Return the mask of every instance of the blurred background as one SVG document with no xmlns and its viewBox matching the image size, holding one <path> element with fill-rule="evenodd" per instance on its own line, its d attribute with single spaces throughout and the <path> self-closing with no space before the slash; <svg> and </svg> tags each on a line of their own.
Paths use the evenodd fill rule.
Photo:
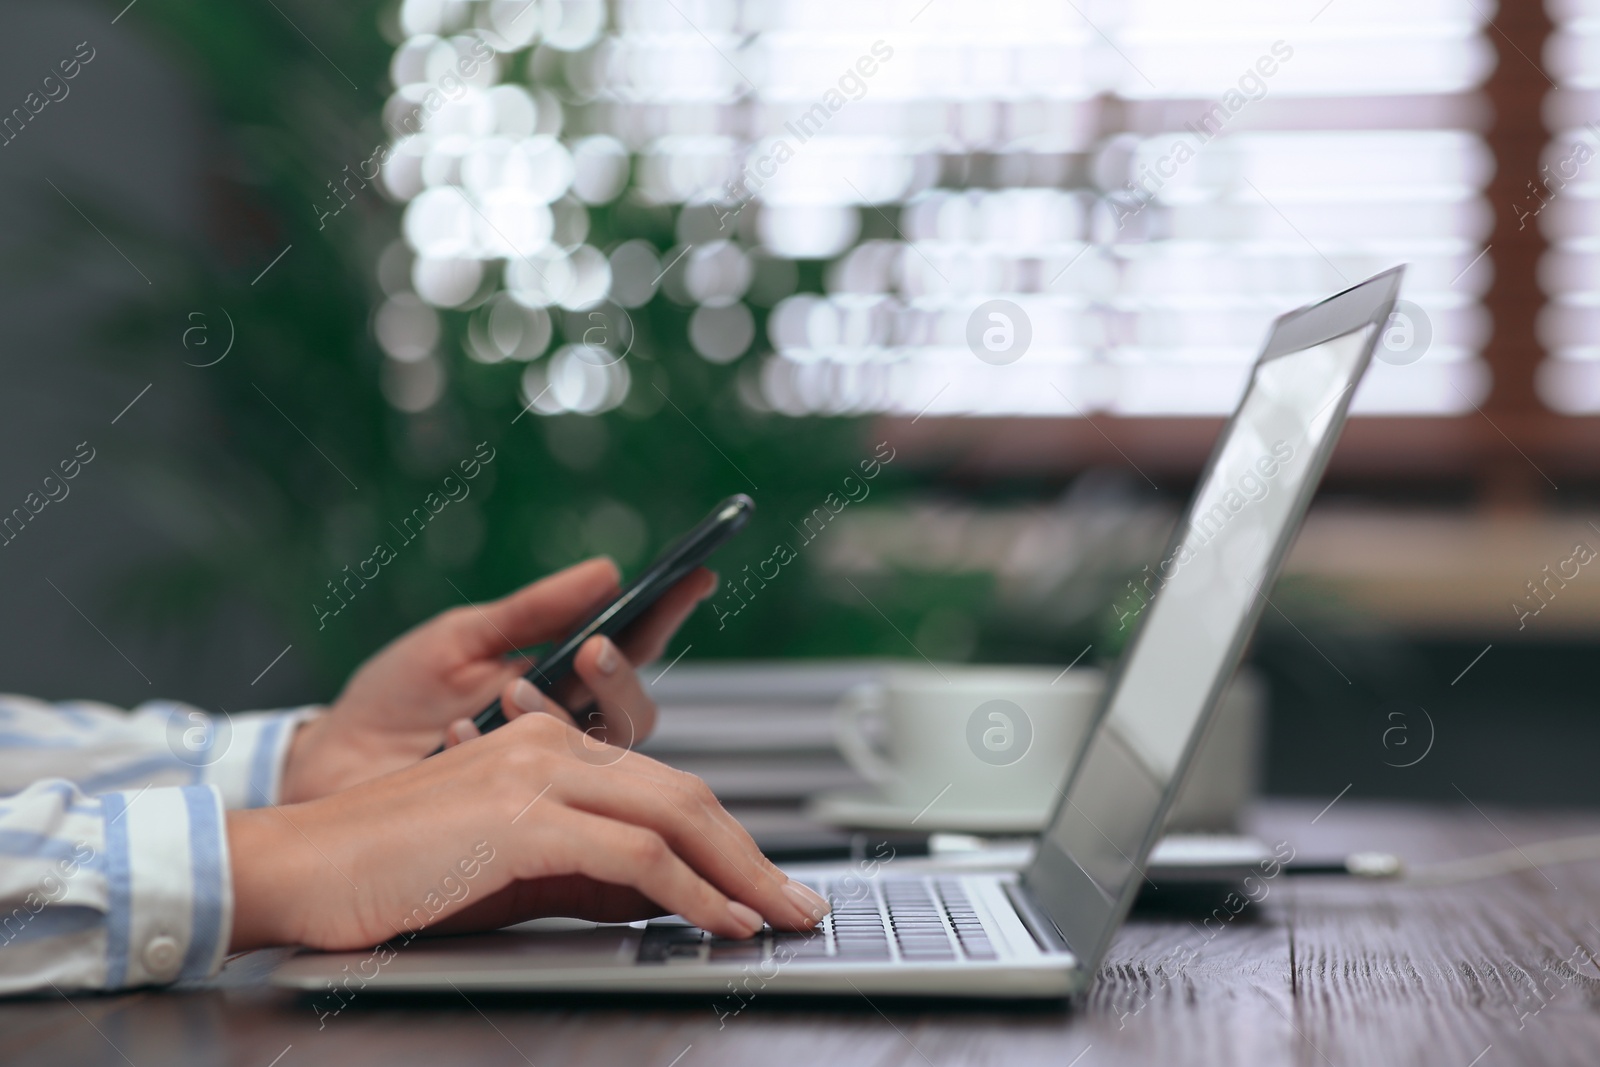
<svg viewBox="0 0 1600 1067">
<path fill-rule="evenodd" d="M 227 711 L 330 699 L 356 663 L 415 621 L 601 552 L 631 571 L 729 492 L 755 496 L 756 522 L 716 560 L 725 578 L 765 577 L 701 610 L 668 652 L 696 661 L 884 659 L 1109 664 L 1120 650 L 1132 581 L 1157 557 L 1274 317 L 1403 261 L 1411 265 L 1398 314 L 1250 654 L 1267 696 L 1265 787 L 1273 793 L 1593 804 L 1600 570 L 1569 562 L 1600 547 L 1600 14 L 1593 3 L 1335 0 L 793 3 L 788 0 L 412 0 L 62 3 L 10 6 L 0 60 L 0 512 L 10 515 L 0 550 L 0 687 L 52 698 L 180 698 Z M 1021 340 L 999 359 L 971 329 L 989 300 L 1009 300 Z"/>
</svg>

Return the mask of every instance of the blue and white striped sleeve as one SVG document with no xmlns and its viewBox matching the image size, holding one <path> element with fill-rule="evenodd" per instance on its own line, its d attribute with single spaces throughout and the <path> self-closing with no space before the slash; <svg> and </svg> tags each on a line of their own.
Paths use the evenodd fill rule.
<svg viewBox="0 0 1600 1067">
<path fill-rule="evenodd" d="M 0 833 L 0 994 L 47 989 L 114 989 L 203 977 L 219 969 L 231 935 L 232 899 L 224 809 L 275 803 L 293 729 L 312 709 L 214 718 L 179 704 L 145 704 L 130 715 L 98 704 L 50 705 L 24 698 L 4 697 L 0 699 L 0 794 Z"/>
<path fill-rule="evenodd" d="M 214 785 L 228 808 L 258 807 L 278 801 L 284 762 L 297 725 L 316 712 L 314 708 L 213 715 L 179 702 L 150 701 L 128 712 L 102 704 L 82 701 L 53 704 L 22 696 L 0 695 L 0 795 L 16 792 L 43 778 L 60 778 L 74 783 L 87 795 L 157 786 Z"/>
<path fill-rule="evenodd" d="M 0 994 L 42 990 L 115 989 L 205 977 L 220 968 L 231 935 L 232 900 L 223 809 L 215 786 L 161 787 L 88 796 L 70 782 L 46 779 L 0 802 Z"/>
</svg>

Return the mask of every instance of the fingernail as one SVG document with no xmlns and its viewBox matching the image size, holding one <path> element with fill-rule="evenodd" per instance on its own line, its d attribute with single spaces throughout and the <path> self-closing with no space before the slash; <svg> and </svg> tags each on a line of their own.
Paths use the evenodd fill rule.
<svg viewBox="0 0 1600 1067">
<path fill-rule="evenodd" d="M 452 724 L 452 732 L 458 742 L 464 742 L 481 735 L 472 721 L 463 719 Z"/>
<path fill-rule="evenodd" d="M 601 650 L 596 661 L 597 668 L 604 675 L 609 676 L 615 673 L 619 665 L 620 656 L 615 646 L 609 639 L 601 638 L 602 643 Z"/>
<path fill-rule="evenodd" d="M 733 920 L 747 931 L 746 936 L 752 936 L 763 928 L 765 922 L 761 915 L 753 909 L 738 901 L 729 901 L 728 910 Z"/>
<path fill-rule="evenodd" d="M 512 699 L 517 708 L 524 712 L 538 712 L 543 708 L 544 698 L 530 682 L 523 678 L 517 680 L 513 686 Z"/>
<path fill-rule="evenodd" d="M 807 915 L 814 921 L 819 921 L 832 910 L 823 897 L 803 884 L 790 880 L 782 888 L 783 892 Z"/>
</svg>

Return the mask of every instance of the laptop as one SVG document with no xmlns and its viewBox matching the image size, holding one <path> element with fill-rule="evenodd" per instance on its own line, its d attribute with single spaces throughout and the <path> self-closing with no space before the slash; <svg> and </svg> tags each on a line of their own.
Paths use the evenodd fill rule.
<svg viewBox="0 0 1600 1067">
<path fill-rule="evenodd" d="M 805 934 L 767 931 L 748 941 L 723 941 L 675 917 L 629 925 L 542 919 L 495 933 L 410 941 L 379 965 L 373 952 L 296 954 L 275 970 L 278 985 L 320 992 L 435 989 L 729 994 L 740 1002 L 752 995 L 887 994 L 1057 999 L 1087 987 L 1132 904 L 1170 806 L 1255 627 L 1347 416 L 1348 407 L 1395 303 L 1404 268 L 1394 268 L 1326 300 L 1279 317 L 1166 551 L 1145 580 L 1148 599 L 1122 661 L 1110 680 L 1090 739 L 1064 780 L 1053 816 L 1021 871 L 975 870 L 931 861 L 880 859 L 790 871 L 830 899 L 834 912 Z"/>
</svg>

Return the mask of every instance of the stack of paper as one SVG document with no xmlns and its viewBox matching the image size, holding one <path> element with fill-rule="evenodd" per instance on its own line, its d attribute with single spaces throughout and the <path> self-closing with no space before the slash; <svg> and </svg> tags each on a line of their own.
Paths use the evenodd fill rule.
<svg viewBox="0 0 1600 1067">
<path fill-rule="evenodd" d="M 835 706 L 851 687 L 876 681 L 891 664 L 887 661 L 820 661 L 794 661 L 676 664 L 655 677 L 649 688 L 662 710 L 656 732 L 637 746 L 642 753 L 703 777 L 723 801 L 795 802 L 820 791 L 865 785 L 864 780 L 843 761 L 834 742 L 833 719 Z"/>
</svg>

